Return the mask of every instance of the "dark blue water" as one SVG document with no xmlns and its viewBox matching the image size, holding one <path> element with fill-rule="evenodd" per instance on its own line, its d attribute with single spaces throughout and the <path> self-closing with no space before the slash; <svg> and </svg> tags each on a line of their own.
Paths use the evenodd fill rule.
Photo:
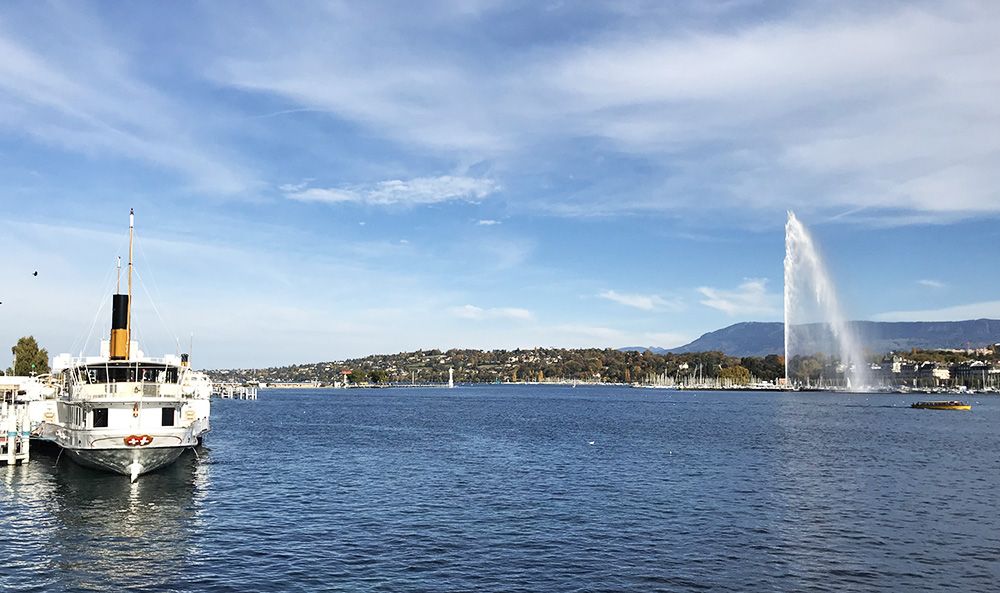
<svg viewBox="0 0 1000 593">
<path fill-rule="evenodd" d="M 622 388 L 499 386 L 437 390 L 263 391 L 259 401 L 216 401 L 213 410 L 213 431 L 198 460 L 188 453 L 174 466 L 130 484 L 123 477 L 86 470 L 51 455 L 37 456 L 28 467 L 0 468 L 0 589 L 14 591 L 745 591 L 1000 591 L 1000 398 L 976 397 L 972 413 L 910 410 L 911 397 L 882 395 L 687 393 Z"/>
</svg>

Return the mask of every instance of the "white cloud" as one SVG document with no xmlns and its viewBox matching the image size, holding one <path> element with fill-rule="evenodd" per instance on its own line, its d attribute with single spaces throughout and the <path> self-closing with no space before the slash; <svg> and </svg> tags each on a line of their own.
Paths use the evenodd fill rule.
<svg viewBox="0 0 1000 593">
<path fill-rule="evenodd" d="M 845 2 L 835 13 L 821 14 L 807 9 L 776 11 L 765 18 L 724 18 L 726 27 L 692 9 L 624 11 L 597 29 L 581 30 L 569 44 L 554 38 L 541 53 L 534 44 L 503 46 L 503 67 L 482 69 L 490 54 L 465 55 L 420 42 L 427 21 L 405 22 L 380 12 L 337 8 L 273 15 L 274 26 L 261 31 L 253 18 L 252 37 L 231 26 L 230 55 L 209 60 L 209 76 L 218 83 L 280 98 L 302 108 L 325 111 L 396 141 L 449 155 L 495 156 L 502 166 L 569 166 L 540 157 L 536 147 L 585 138 L 605 143 L 648 166 L 648 177 L 631 184 L 635 190 L 611 197 L 599 188 L 590 196 L 533 195 L 529 207 L 559 215 L 578 216 L 636 211 L 676 212 L 677 207 L 716 212 L 735 204 L 768 213 L 796 207 L 804 212 L 856 208 L 961 216 L 1000 212 L 1000 137 L 991 126 L 970 123 L 996 120 L 1000 77 L 994 74 L 1000 59 L 1000 13 L 992 3 L 894 4 L 872 9 L 868 3 Z M 438 27 L 478 25 L 439 5 L 427 18 Z M 358 199 L 334 192 L 330 200 Z"/>
<path fill-rule="evenodd" d="M 733 200 L 759 208 L 802 206 L 862 206 L 936 212 L 1000 212 L 996 189 L 1000 181 L 996 165 L 1000 141 L 989 127 L 970 126 L 967 122 L 996 116 L 995 104 L 988 98 L 1000 91 L 1000 76 L 985 75 L 1000 58 L 1000 46 L 994 34 L 1000 13 L 986 4 L 966 4 L 953 10 L 911 8 L 852 13 L 851 9 L 821 20 L 787 18 L 736 27 L 728 31 L 694 30 L 678 35 L 640 38 L 625 36 L 567 53 L 555 66 L 552 78 L 565 94 L 564 104 L 573 105 L 599 133 L 640 154 L 683 152 L 707 143 L 724 142 L 730 149 L 713 148 L 710 159 L 681 164 L 675 176 L 676 191 L 710 187 L 722 202 Z"/>
<path fill-rule="evenodd" d="M 502 223 L 496 220 L 488 219 L 482 219 L 477 221 L 477 225 L 482 226 L 489 226 L 498 225 Z"/>
<path fill-rule="evenodd" d="M 684 307 L 683 302 L 679 299 L 666 300 L 658 295 L 651 295 L 620 293 L 613 290 L 606 290 L 598 295 L 599 297 L 622 305 L 647 311 L 660 310 L 681 311 Z"/>
<path fill-rule="evenodd" d="M 451 313 L 455 316 L 464 319 L 475 320 L 506 319 L 520 321 L 530 321 L 534 319 L 534 315 L 528 310 L 521 308 L 483 308 L 468 304 L 463 306 L 452 308 Z"/>
<path fill-rule="evenodd" d="M 43 20 L 64 33 L 57 35 L 25 35 L 23 40 L 17 38 L 19 33 L 7 19 L 0 30 L 0 129 L 13 130 L 46 145 L 91 157 L 95 156 L 132 159 L 176 172 L 187 178 L 195 189 L 208 193 L 236 194 L 256 187 L 257 183 L 243 168 L 233 163 L 210 137 L 217 123 L 201 117 L 197 110 L 143 81 L 140 75 L 143 64 L 132 65 L 127 53 L 107 42 L 109 36 L 104 27 L 77 7 L 51 11 Z"/>
<path fill-rule="evenodd" d="M 345 188 L 308 188 L 286 185 L 281 187 L 287 198 L 298 201 L 311 202 L 338 203 L 350 202 L 377 205 L 423 205 L 454 201 L 477 202 L 498 191 L 501 187 L 493 180 L 489 179 L 446 175 L 447 176 L 415 178 L 408 180 L 391 180 L 381 181 L 371 185 Z"/>
<path fill-rule="evenodd" d="M 958 321 L 985 318 L 1000 319 L 1000 300 L 951 306 L 937 309 L 884 312 L 871 317 L 878 321 Z"/>
<path fill-rule="evenodd" d="M 946 287 L 947 285 L 943 282 L 937 280 L 929 279 L 922 279 L 917 281 L 919 285 L 935 289 L 941 289 Z"/>
<path fill-rule="evenodd" d="M 779 313 L 779 295 L 769 293 L 766 287 L 767 279 L 747 279 L 734 290 L 727 290 L 708 287 L 701 287 L 697 289 L 707 299 L 700 301 L 703 305 L 722 311 L 730 316 L 745 315 L 773 315 Z"/>
<path fill-rule="evenodd" d="M 302 181 L 298 183 L 291 183 L 280 185 L 279 188 L 282 192 L 287 193 L 293 193 L 302 191 L 308 188 L 310 183 L 315 179 L 310 178 Z"/>
</svg>

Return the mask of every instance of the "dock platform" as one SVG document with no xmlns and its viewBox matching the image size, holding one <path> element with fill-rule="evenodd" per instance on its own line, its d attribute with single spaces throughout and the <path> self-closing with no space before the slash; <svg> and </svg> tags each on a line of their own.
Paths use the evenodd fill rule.
<svg viewBox="0 0 1000 593">
<path fill-rule="evenodd" d="M 213 382 L 212 396 L 223 399 L 257 400 L 258 387 L 254 384 L 225 383 Z"/>
<path fill-rule="evenodd" d="M 30 459 L 30 422 L 27 403 L 18 401 L 18 392 L 14 390 L 2 389 L 0 393 L 0 464 L 14 465 L 28 463 Z"/>
</svg>

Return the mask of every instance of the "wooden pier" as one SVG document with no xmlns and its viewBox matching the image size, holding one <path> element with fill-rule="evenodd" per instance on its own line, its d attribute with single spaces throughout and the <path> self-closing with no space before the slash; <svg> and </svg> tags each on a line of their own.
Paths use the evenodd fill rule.
<svg viewBox="0 0 1000 593">
<path fill-rule="evenodd" d="M 18 401 L 17 397 L 19 393 L 16 388 L 10 389 L 5 386 L 0 386 L 0 463 L 11 465 L 30 462 L 30 423 L 27 403 Z"/>
</svg>

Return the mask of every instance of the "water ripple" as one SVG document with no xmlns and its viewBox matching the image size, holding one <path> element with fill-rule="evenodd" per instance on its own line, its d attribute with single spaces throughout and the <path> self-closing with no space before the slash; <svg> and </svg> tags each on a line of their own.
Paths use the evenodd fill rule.
<svg viewBox="0 0 1000 593">
<path fill-rule="evenodd" d="M 984 399 L 971 414 L 913 412 L 901 396 L 676 393 L 608 388 L 480 388 L 445 390 L 264 392 L 259 402 L 216 402 L 209 445 L 166 470 L 144 477 L 136 484 L 39 453 L 28 467 L 0 468 L 0 589 L 24 591 L 454 591 L 991 591 L 1000 580 L 1000 520 L 995 512 L 1000 483 L 1000 400 Z"/>
</svg>

